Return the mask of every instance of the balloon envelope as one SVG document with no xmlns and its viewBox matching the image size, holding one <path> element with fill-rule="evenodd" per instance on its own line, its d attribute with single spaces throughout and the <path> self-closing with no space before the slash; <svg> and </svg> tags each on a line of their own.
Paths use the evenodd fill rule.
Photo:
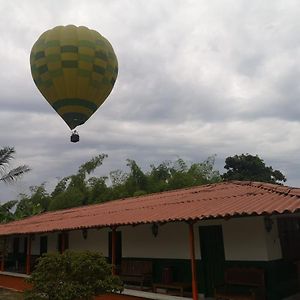
<svg viewBox="0 0 300 300">
<path fill-rule="evenodd" d="M 66 26 L 59 26 L 47 31 L 42 34 L 33 46 L 30 57 L 31 72 L 35 84 L 46 99 L 72 130 L 79 125 L 84 124 L 105 100 L 111 92 L 117 77 L 118 71 L 118 64 L 116 56 L 110 42 L 97 32 L 82 26 L 78 27 L 71 25 Z"/>
</svg>

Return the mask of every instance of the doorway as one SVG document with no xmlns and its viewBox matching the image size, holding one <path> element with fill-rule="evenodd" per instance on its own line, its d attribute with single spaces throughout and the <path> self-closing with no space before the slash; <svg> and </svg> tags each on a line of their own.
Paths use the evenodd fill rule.
<svg viewBox="0 0 300 300">
<path fill-rule="evenodd" d="M 199 226 L 200 245 L 202 261 L 204 276 L 204 290 L 205 296 L 213 296 L 214 292 L 214 288 L 224 282 L 224 270 L 225 258 L 223 236 L 222 228 L 221 224 L 216 226 Z"/>
<path fill-rule="evenodd" d="M 116 271 L 118 275 L 120 269 L 122 258 L 122 235 L 121 231 L 116 231 L 116 246 L 115 251 L 116 251 L 115 255 L 116 259 Z M 108 247 L 108 262 L 111 263 L 112 263 L 112 232 L 109 232 L 108 235 L 108 242 L 109 240 Z"/>
</svg>

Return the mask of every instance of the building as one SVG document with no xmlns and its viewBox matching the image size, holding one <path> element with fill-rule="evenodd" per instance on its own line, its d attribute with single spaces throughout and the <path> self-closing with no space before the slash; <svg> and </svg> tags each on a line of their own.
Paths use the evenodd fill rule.
<svg viewBox="0 0 300 300">
<path fill-rule="evenodd" d="M 0 286 L 22 290 L 26 287 L 23 280 L 31 271 L 37 257 L 44 253 L 68 249 L 76 251 L 83 250 L 101 251 L 116 267 L 112 270 L 118 273 L 122 261 L 150 261 L 153 267 L 152 278 L 154 283 L 169 282 L 181 282 L 190 298 L 198 300 L 198 294 L 213 296 L 214 288 L 224 280 L 224 270 L 232 267 L 261 269 L 265 273 L 266 299 L 279 300 L 297 293 L 299 288 L 298 266 L 300 259 L 300 189 L 285 186 L 254 182 L 240 182 L 236 181 L 213 184 L 125 199 L 87 206 L 41 214 L 0 226 L 0 238 L 8 253 L 1 259 Z M 111 299 L 168 299 L 165 295 L 160 298 L 149 291 L 138 291 L 128 288 L 124 294 L 139 296 L 140 298 L 115 294 Z M 165 292 L 163 285 L 159 286 L 157 292 Z"/>
</svg>

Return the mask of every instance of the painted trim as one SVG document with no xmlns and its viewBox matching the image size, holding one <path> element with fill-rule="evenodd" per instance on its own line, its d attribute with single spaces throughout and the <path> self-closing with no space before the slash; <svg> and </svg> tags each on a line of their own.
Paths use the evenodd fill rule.
<svg viewBox="0 0 300 300">
<path fill-rule="evenodd" d="M 5 272 L 1 272 L 0 275 L 0 287 L 17 291 L 22 292 L 26 290 L 31 288 L 31 286 L 26 280 L 27 276 L 23 274 L 5 274 Z M 17 275 L 22 275 L 20 276 Z"/>
<path fill-rule="evenodd" d="M 140 299 L 141 300 L 145 300 L 145 298 L 143 298 L 132 296 L 123 295 L 115 294 L 105 294 L 107 295 L 103 295 L 95 297 L 94 300 L 136 300 Z"/>
</svg>

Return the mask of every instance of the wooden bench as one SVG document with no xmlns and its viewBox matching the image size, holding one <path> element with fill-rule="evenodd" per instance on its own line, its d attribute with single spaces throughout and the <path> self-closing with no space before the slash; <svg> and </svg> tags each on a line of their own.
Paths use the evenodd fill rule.
<svg viewBox="0 0 300 300">
<path fill-rule="evenodd" d="M 228 268 L 225 272 L 224 285 L 215 288 L 215 299 L 218 300 L 265 300 L 265 283 L 264 270 L 255 268 Z"/>
<path fill-rule="evenodd" d="M 130 283 L 134 284 L 138 283 L 141 289 L 143 289 L 144 285 L 144 284 L 148 284 L 150 287 L 152 283 L 152 269 L 153 269 L 151 261 L 145 261 L 127 260 L 123 260 L 121 263 L 121 268 L 120 275 L 119 275 L 121 279 L 124 283 Z"/>
<path fill-rule="evenodd" d="M 189 289 L 191 289 L 192 286 L 191 283 L 173 282 L 171 283 L 154 283 L 153 286 L 153 292 L 156 293 L 158 288 L 166 289 L 167 294 L 169 290 L 174 290 L 178 292 L 179 296 L 183 297 L 184 293 L 184 290 Z"/>
</svg>

